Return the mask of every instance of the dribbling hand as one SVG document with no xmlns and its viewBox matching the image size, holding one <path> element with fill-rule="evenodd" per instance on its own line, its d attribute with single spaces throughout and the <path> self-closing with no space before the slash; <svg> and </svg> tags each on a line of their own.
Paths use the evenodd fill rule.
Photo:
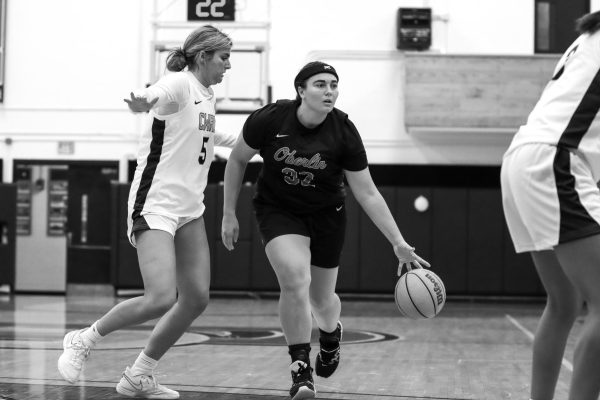
<svg viewBox="0 0 600 400">
<path fill-rule="evenodd" d="M 124 99 L 128 106 L 131 111 L 135 113 L 144 112 L 148 112 L 155 105 L 158 100 L 158 97 L 150 102 L 148 102 L 146 98 L 141 96 L 135 96 L 132 91 L 130 94 L 131 99 Z"/>
<path fill-rule="evenodd" d="M 399 263 L 397 274 L 399 277 L 402 273 L 405 266 L 408 272 L 414 268 L 423 268 L 423 266 L 429 268 L 430 264 L 425 260 L 419 256 L 414 252 L 415 248 L 411 246 L 404 242 L 405 243 L 398 244 L 393 247 L 395 255 L 398 257 Z"/>
</svg>

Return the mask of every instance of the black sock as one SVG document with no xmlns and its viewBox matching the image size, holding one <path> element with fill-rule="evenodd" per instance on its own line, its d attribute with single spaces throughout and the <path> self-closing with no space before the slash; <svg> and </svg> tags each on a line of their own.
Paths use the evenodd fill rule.
<svg viewBox="0 0 600 400">
<path fill-rule="evenodd" d="M 310 360 L 309 355 L 311 348 L 309 343 L 301 343 L 303 344 L 288 345 L 289 353 L 293 362 L 297 360 L 303 361 L 308 365 L 310 365 Z"/>
<path fill-rule="evenodd" d="M 320 345 L 323 350 L 330 351 L 337 349 L 339 345 L 339 340 L 336 335 L 337 328 L 332 332 L 325 332 L 319 328 L 320 335 L 319 339 Z"/>
</svg>

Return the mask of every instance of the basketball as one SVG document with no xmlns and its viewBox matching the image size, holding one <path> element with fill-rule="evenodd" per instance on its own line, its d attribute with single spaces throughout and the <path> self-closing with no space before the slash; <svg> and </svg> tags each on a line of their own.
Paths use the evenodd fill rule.
<svg viewBox="0 0 600 400">
<path fill-rule="evenodd" d="M 407 272 L 400 277 L 395 288 L 395 302 L 400 312 L 406 317 L 413 319 L 426 319 L 434 317 L 440 312 L 445 303 L 446 297 L 446 293 L 444 285 L 441 279 L 434 273 L 428 269 L 418 268 Z"/>
</svg>

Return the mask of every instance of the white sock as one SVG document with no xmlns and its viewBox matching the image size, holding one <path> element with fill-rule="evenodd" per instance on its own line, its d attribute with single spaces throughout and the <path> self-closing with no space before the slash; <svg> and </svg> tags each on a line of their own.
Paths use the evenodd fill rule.
<svg viewBox="0 0 600 400">
<path fill-rule="evenodd" d="M 142 351 L 137 358 L 130 370 L 133 376 L 140 375 L 145 375 L 152 376 L 154 371 L 158 364 L 158 360 L 155 360 L 149 357 Z"/>
<path fill-rule="evenodd" d="M 103 337 L 104 336 L 100 335 L 96 327 L 96 321 L 92 326 L 82 332 L 81 333 L 80 335 L 85 345 L 90 347 L 94 347 Z"/>
</svg>

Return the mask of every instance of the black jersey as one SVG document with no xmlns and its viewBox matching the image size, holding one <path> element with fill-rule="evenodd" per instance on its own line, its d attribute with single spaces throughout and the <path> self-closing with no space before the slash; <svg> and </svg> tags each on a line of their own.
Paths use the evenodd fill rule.
<svg viewBox="0 0 600 400">
<path fill-rule="evenodd" d="M 297 214 L 310 213 L 329 206 L 342 204 L 345 196 L 343 180 L 343 170 L 358 171 L 365 169 L 368 164 L 365 150 L 358 131 L 346 114 L 335 108 L 329 113 L 323 123 L 312 129 L 304 127 L 299 121 L 296 114 L 298 103 L 291 100 L 280 100 L 275 103 L 267 105 L 252 113 L 245 122 L 243 129 L 244 140 L 251 147 L 259 150 L 264 162 L 258 180 L 255 201 L 280 207 Z"/>
</svg>

